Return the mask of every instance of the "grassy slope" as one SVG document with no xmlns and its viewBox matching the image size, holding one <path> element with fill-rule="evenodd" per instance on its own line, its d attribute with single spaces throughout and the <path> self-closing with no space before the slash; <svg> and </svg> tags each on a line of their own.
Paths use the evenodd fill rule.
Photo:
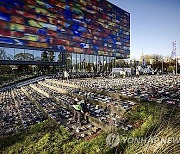
<svg viewBox="0 0 180 154">
<path fill-rule="evenodd" d="M 161 106 L 155 106 L 152 104 L 145 104 L 142 106 L 140 106 L 128 113 L 129 114 L 134 115 L 129 117 L 131 117 L 131 121 L 133 121 L 136 123 L 140 124 L 139 127 L 134 130 L 133 129 L 129 135 L 128 133 L 128 136 L 133 137 L 149 137 L 154 138 L 158 137 L 162 139 L 164 136 L 164 138 L 169 137 L 175 137 L 179 136 L 180 138 L 180 117 L 179 113 L 180 113 L 178 108 L 167 107 Z M 161 142 L 153 143 L 152 144 L 150 138 L 148 141 L 151 143 L 147 144 L 149 143 L 141 144 L 143 143 L 130 144 L 126 144 L 125 146 L 124 153 L 127 154 L 138 154 L 136 153 L 143 154 L 152 154 L 156 153 L 163 154 L 171 152 L 169 153 L 175 154 L 180 152 L 180 145 L 177 144 L 179 143 L 167 144 L 161 144 Z"/>
<path fill-rule="evenodd" d="M 1 149 L 0 153 L 32 153 L 30 154 L 37 153 L 72 153 L 76 154 L 87 153 L 113 153 L 117 150 L 119 152 L 131 153 L 136 150 L 136 145 L 124 143 L 120 143 L 119 147 L 116 149 L 110 149 L 106 146 L 106 138 L 107 134 L 101 134 L 94 138 L 85 141 L 79 140 L 75 138 L 67 131 L 63 128 L 58 126 L 53 122 L 48 120 L 44 122 L 31 127 L 30 129 L 25 132 L 21 133 L 5 138 L 0 138 L 0 149 Z M 120 129 L 119 132 L 120 136 L 126 134 L 126 136 L 135 137 L 154 135 L 153 133 L 157 134 L 156 131 L 161 122 L 164 123 L 163 119 L 168 118 L 173 115 L 177 117 L 178 114 L 171 114 L 171 110 L 168 110 L 151 103 L 143 103 L 138 105 L 132 110 L 127 113 L 126 116 L 132 124 L 137 127 L 132 130 L 125 132 Z M 176 129 L 173 126 L 172 129 Z M 143 147 L 140 145 L 137 146 Z M 179 112 L 174 112 L 177 113 Z M 164 124 L 167 125 L 169 124 Z"/>
<path fill-rule="evenodd" d="M 97 137 L 97 138 L 86 141 L 78 140 L 72 136 L 72 134 L 67 131 L 63 128 L 58 126 L 52 121 L 48 120 L 44 122 L 31 127 L 30 129 L 25 132 L 17 134 L 13 136 L 10 136 L 6 138 L 1 138 L 0 141 L 0 149 L 1 149 L 0 153 L 6 154 L 9 153 L 32 153 L 84 153 L 95 153 L 98 151 L 102 151 L 100 152 L 104 153 L 108 150 L 105 146 L 104 140 L 106 136 L 102 134 Z"/>
</svg>

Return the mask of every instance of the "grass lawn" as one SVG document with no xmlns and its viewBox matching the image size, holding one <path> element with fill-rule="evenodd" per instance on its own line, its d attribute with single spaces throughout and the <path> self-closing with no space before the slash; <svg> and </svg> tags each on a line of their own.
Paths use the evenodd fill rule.
<svg viewBox="0 0 180 154">
<path fill-rule="evenodd" d="M 108 150 L 108 147 L 106 147 L 105 142 L 104 143 L 106 136 L 105 134 L 101 134 L 97 137 L 86 141 L 78 140 L 69 132 L 63 128 L 59 126 L 54 122 L 50 120 L 48 120 L 38 124 L 37 124 L 29 128 L 27 131 L 6 137 L 0 138 L 0 153 L 4 154 L 17 153 L 49 153 L 75 153 L 73 154 L 80 153 L 96 153 L 100 151 L 105 154 Z"/>
<path fill-rule="evenodd" d="M 180 111 L 178 108 L 174 107 L 168 107 L 166 106 L 153 103 L 141 103 L 136 106 L 130 111 L 126 114 L 127 117 L 134 127 L 134 129 L 124 135 L 127 137 L 134 138 L 146 138 L 149 143 L 125 143 L 120 145 L 121 148 L 125 154 L 152 154 L 157 153 L 162 154 L 169 153 L 175 154 L 179 153 L 180 146 L 178 143 L 162 144 L 160 141 L 156 143 L 151 142 L 151 138 L 156 138 L 160 139 L 170 137 L 171 139 L 178 136 L 180 140 L 180 114 L 179 116 Z"/>
</svg>

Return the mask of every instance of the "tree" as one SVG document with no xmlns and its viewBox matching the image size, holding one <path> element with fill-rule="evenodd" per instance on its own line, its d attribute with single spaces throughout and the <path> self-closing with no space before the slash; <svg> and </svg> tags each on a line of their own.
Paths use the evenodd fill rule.
<svg viewBox="0 0 180 154">
<path fill-rule="evenodd" d="M 45 51 L 43 51 L 41 55 L 41 60 L 44 61 L 48 61 L 48 53 Z"/>
<path fill-rule="evenodd" d="M 34 61 L 41 61 L 41 57 L 40 57 L 36 56 L 38 57 L 34 57 Z"/>
<path fill-rule="evenodd" d="M 48 58 L 49 62 L 54 62 L 55 61 L 54 58 L 55 58 L 54 53 L 55 52 L 52 51 L 48 52 Z"/>
<path fill-rule="evenodd" d="M 54 62 L 55 60 L 54 52 L 53 51 L 49 51 L 48 54 L 48 61 L 50 62 Z M 49 69 L 50 72 L 54 72 L 55 70 L 55 66 L 53 65 L 54 66 L 50 66 Z"/>
<path fill-rule="evenodd" d="M 115 59 L 111 59 L 110 62 L 112 68 L 115 68 L 116 66 L 116 60 Z"/>
<path fill-rule="evenodd" d="M 150 61 L 152 61 L 156 63 L 161 60 L 162 57 L 159 55 L 153 54 L 155 55 L 144 55 L 140 57 L 140 60 L 142 63 L 143 59 L 144 59 L 146 63 L 146 65 L 149 65 L 150 63 Z"/>
<path fill-rule="evenodd" d="M 0 58 L 1 60 L 5 60 L 6 54 L 4 50 L 5 49 L 0 49 Z"/>
<path fill-rule="evenodd" d="M 169 66 L 167 71 L 171 73 L 175 70 L 175 66 L 171 65 L 172 66 Z"/>
<path fill-rule="evenodd" d="M 117 61 L 119 62 L 117 64 L 120 66 L 117 66 L 123 68 L 126 67 L 126 63 L 125 60 L 122 59 Z"/>
<path fill-rule="evenodd" d="M 68 53 L 66 53 L 66 63 L 68 70 L 71 66 L 71 62 L 72 63 L 71 59 L 71 55 Z"/>
<path fill-rule="evenodd" d="M 4 49 L 1 48 L 0 51 L 0 60 L 11 60 L 11 57 L 9 57 L 13 55 L 8 55 L 7 57 L 6 51 L 5 53 Z"/>
<path fill-rule="evenodd" d="M 15 60 L 28 61 L 33 61 L 34 60 L 34 56 L 32 54 L 28 53 L 19 53 L 15 55 L 14 58 Z"/>
<path fill-rule="evenodd" d="M 59 53 L 58 58 L 58 62 L 62 62 L 63 57 L 62 53 Z"/>
<path fill-rule="evenodd" d="M 43 51 L 41 55 L 41 61 L 46 62 L 48 62 L 49 58 L 48 56 L 48 52 L 47 51 Z M 40 68 L 42 72 L 43 73 L 48 72 L 48 74 L 50 69 L 49 65 L 42 65 Z"/>
</svg>

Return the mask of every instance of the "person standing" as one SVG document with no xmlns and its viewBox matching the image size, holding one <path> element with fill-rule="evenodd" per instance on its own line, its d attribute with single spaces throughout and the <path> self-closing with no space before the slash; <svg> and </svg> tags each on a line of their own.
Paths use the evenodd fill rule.
<svg viewBox="0 0 180 154">
<path fill-rule="evenodd" d="M 68 80 L 69 76 L 68 72 L 65 70 L 64 73 L 64 79 Z"/>
<path fill-rule="evenodd" d="M 140 74 L 139 71 L 140 70 L 136 70 L 136 75 L 138 78 Z"/>
<path fill-rule="evenodd" d="M 83 99 L 80 104 L 82 109 L 81 108 L 82 117 L 86 124 L 87 122 L 88 124 L 88 121 L 89 109 L 87 105 L 88 99 L 85 99 L 85 102 Z"/>
<path fill-rule="evenodd" d="M 82 108 L 80 103 L 78 99 L 76 97 L 75 99 L 75 104 L 73 106 L 74 111 L 73 120 L 79 124 L 81 125 L 81 112 Z"/>
</svg>

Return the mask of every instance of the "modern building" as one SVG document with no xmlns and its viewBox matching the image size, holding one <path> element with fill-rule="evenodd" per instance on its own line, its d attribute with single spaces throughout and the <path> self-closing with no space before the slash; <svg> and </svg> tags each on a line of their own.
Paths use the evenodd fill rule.
<svg viewBox="0 0 180 154">
<path fill-rule="evenodd" d="M 125 59 L 130 57 L 130 14 L 118 7 L 105 0 L 30 0 L 0 0 L 0 64 L 29 64 L 66 65 L 68 69 L 81 71 L 87 65 L 98 72 L 98 67 L 100 67 L 108 64 L 117 58 L 120 59 Z M 94 66 L 89 66 L 90 63 Z"/>
</svg>

